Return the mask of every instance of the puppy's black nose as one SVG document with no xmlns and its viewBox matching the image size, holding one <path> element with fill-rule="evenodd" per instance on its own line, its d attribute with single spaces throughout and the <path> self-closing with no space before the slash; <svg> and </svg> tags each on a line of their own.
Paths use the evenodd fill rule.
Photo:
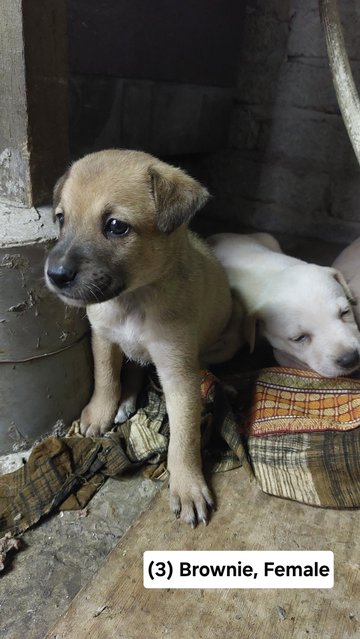
<svg viewBox="0 0 360 639">
<path fill-rule="evenodd" d="M 352 368 L 359 364 L 360 360 L 358 351 L 356 350 L 352 350 L 354 351 L 349 351 L 345 353 L 335 361 L 340 366 L 345 369 Z"/>
<path fill-rule="evenodd" d="M 60 264 L 55 265 L 49 265 L 47 271 L 47 275 L 50 280 L 59 288 L 63 288 L 67 286 L 75 279 L 77 272 L 73 267 Z"/>
</svg>

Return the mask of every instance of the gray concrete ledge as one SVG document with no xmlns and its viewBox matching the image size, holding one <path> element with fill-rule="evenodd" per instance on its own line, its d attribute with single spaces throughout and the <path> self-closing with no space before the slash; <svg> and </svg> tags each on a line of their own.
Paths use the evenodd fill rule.
<svg viewBox="0 0 360 639">
<path fill-rule="evenodd" d="M 44 243 L 54 241 L 58 235 L 58 228 L 53 220 L 50 206 L 44 206 L 36 208 L 27 208 L 0 201 L 0 247 L 14 247 L 27 244 L 38 243 Z"/>
</svg>

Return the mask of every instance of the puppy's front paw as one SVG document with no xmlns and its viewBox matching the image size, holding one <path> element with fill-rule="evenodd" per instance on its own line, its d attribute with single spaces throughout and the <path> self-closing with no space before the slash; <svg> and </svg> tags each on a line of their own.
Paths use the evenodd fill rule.
<svg viewBox="0 0 360 639">
<path fill-rule="evenodd" d="M 86 407 L 82 410 L 80 421 L 80 432 L 88 437 L 101 436 L 113 426 L 117 406 L 109 406 L 92 399 Z"/>
<path fill-rule="evenodd" d="M 207 526 L 209 518 L 209 512 L 214 509 L 214 501 L 211 493 L 201 475 L 196 477 L 191 475 L 179 477 L 177 476 L 170 477 L 170 506 L 175 515 L 193 528 L 200 522 Z"/>
</svg>

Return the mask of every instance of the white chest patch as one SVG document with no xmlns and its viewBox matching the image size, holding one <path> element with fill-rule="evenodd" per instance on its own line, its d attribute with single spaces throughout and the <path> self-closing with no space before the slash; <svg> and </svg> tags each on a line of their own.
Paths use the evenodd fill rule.
<svg viewBox="0 0 360 639">
<path fill-rule="evenodd" d="M 142 364 L 146 364 L 152 361 L 146 346 L 149 340 L 146 317 L 141 316 L 141 314 L 133 311 L 129 312 L 120 307 L 109 307 L 105 308 L 98 308 L 93 311 L 93 309 L 88 313 L 90 321 L 93 327 L 99 335 L 106 339 L 119 344 L 125 355 L 130 359 Z"/>
</svg>

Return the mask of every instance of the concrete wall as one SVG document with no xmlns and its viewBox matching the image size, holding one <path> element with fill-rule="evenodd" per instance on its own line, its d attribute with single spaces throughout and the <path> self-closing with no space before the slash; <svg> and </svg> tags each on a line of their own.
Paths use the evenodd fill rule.
<svg viewBox="0 0 360 639">
<path fill-rule="evenodd" d="M 240 53 L 237 98 L 234 106 L 228 150 L 189 161 L 187 167 L 204 180 L 215 197 L 205 214 L 217 220 L 223 228 L 238 230 L 245 226 L 342 242 L 347 242 L 360 235 L 360 172 L 339 111 L 328 63 L 316 0 L 260 0 L 248 1 Z M 339 0 L 346 43 L 356 83 L 360 90 L 360 4 L 354 0 Z"/>
</svg>

